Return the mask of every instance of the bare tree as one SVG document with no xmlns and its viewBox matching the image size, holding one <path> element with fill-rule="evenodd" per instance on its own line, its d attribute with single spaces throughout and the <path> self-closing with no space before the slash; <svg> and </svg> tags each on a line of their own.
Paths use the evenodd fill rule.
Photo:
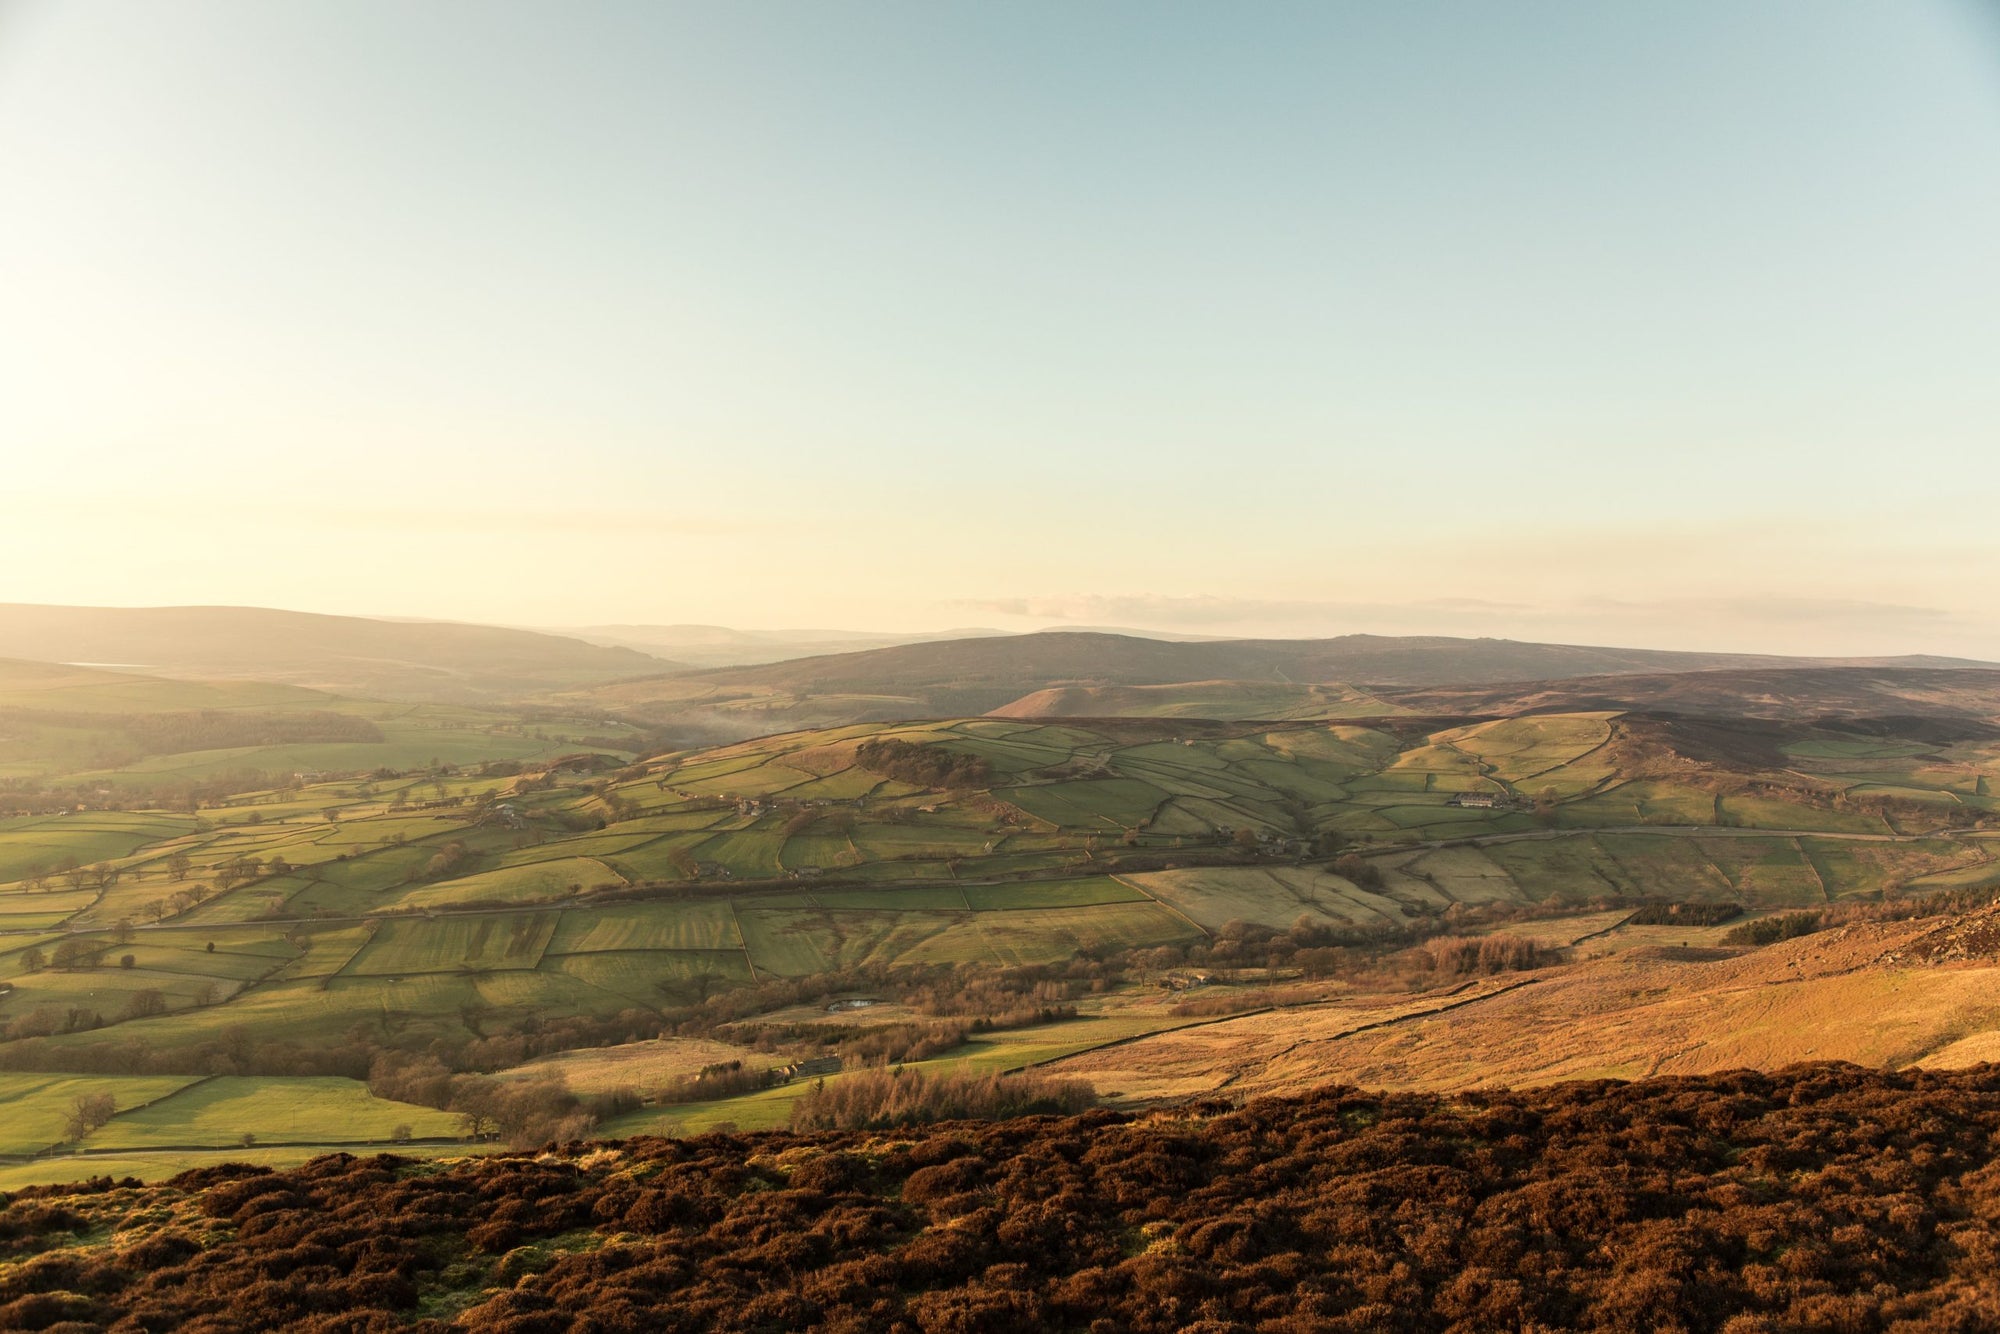
<svg viewBox="0 0 2000 1334">
<path fill-rule="evenodd" d="M 65 1140 L 76 1143 L 109 1122 L 116 1113 L 115 1098 L 109 1092 L 80 1095 L 71 1101 L 65 1121 Z"/>
</svg>

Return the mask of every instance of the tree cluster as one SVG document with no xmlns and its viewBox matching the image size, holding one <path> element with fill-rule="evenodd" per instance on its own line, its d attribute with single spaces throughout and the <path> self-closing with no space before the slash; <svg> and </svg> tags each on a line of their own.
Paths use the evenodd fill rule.
<svg viewBox="0 0 2000 1334">
<path fill-rule="evenodd" d="M 927 789 L 960 789 L 984 787 L 990 780 L 990 766 L 983 757 L 943 746 L 914 743 L 894 738 L 881 738 L 862 743 L 856 750 L 856 762 L 862 768 L 900 782 Z"/>
<path fill-rule="evenodd" d="M 933 1074 L 911 1067 L 875 1068 L 828 1083 L 821 1079 L 793 1106 L 790 1123 L 793 1129 L 882 1130 L 950 1121 L 993 1120 L 1040 1114 L 1077 1114 L 1096 1104 L 1096 1092 L 1085 1082 L 1028 1072 L 1013 1074 L 949 1071 Z"/>
<path fill-rule="evenodd" d="M 1712 927 L 1731 921 L 1742 915 L 1745 910 L 1742 904 L 1724 901 L 1650 901 L 1640 905 L 1629 918 L 1631 924 Z"/>
<path fill-rule="evenodd" d="M 1929 893 L 1913 898 L 1888 898 L 1875 902 L 1850 901 L 1756 918 L 1731 929 L 1721 940 L 1728 945 L 1763 946 L 1852 923 L 1899 921 L 1961 914 L 2000 904 L 2000 887 L 1977 887 Z"/>
<path fill-rule="evenodd" d="M 1550 965 L 1560 958 L 1558 951 L 1529 939 L 1505 933 L 1497 933 L 1479 937 L 1442 937 L 1427 941 L 1421 948 L 1421 956 L 1433 971 L 1448 976 L 1459 976 L 1530 970 Z"/>
</svg>

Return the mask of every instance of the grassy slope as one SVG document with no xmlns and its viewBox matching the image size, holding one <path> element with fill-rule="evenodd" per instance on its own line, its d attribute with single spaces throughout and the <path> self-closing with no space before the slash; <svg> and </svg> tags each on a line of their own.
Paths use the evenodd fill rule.
<svg viewBox="0 0 2000 1334">
<path fill-rule="evenodd" d="M 1704 1073 L 1745 1067 L 1772 1068 L 1802 1060 L 1846 1060 L 1873 1067 L 1943 1062 L 1971 1035 L 2000 1031 L 2000 1007 L 1991 1000 L 2000 977 L 2000 959 L 1986 957 L 1962 967 L 1912 966 L 1897 951 L 1939 924 L 1925 921 L 1857 926 L 1746 952 L 1713 947 L 1727 928 L 1620 926 L 1577 947 L 1577 962 L 1538 973 L 1491 979 L 1466 992 L 1379 998 L 1340 996 L 1321 1005 L 1245 1017 L 1060 1061 L 1051 1070 L 1087 1079 L 1136 1099 L 1192 1096 L 1224 1088 L 1243 1094 L 1281 1091 L 1324 1080 L 1384 1087 L 1447 1090 L 1500 1084 L 1533 1085 L 1568 1079 Z"/>
<path fill-rule="evenodd" d="M 1618 766 L 1639 761 L 1606 740 L 1623 724 L 1598 716 L 1550 716 L 1424 732 L 1301 724 L 1276 730 L 1165 722 L 1067 725 L 981 720 L 890 729 L 986 758 L 996 775 L 988 791 L 928 794 L 856 769 L 854 746 L 883 728 L 796 734 L 681 756 L 612 788 L 626 818 L 572 834 L 469 824 L 462 813 L 398 810 L 395 800 L 493 793 L 493 780 L 316 785 L 286 799 L 201 817 L 112 812 L 0 824 L 0 876 L 70 856 L 123 870 L 115 886 L 1 890 L 0 976 L 16 984 L 0 1015 L 13 1020 L 41 1005 L 94 1008 L 108 1019 L 138 991 L 160 991 L 170 1013 L 64 1039 L 89 1046 L 143 1032 L 154 1041 L 204 1040 L 241 1022 L 306 1041 L 333 1036 L 393 1005 L 414 1032 L 460 1033 L 465 1006 L 500 1017 L 656 1006 L 712 978 L 795 975 L 862 962 L 1051 961 L 1093 945 L 1132 946 L 1196 939 L 1233 921 L 1399 923 L 1459 902 L 1643 896 L 1730 898 L 1770 907 L 1880 892 L 1889 882 L 1975 884 L 1996 875 L 1978 840 L 1843 841 L 1839 834 L 1885 835 L 1892 822 L 1866 811 L 1737 793 L 1719 802 L 1687 780 L 1628 779 Z M 1986 744 L 1852 747 L 1802 734 L 1785 763 L 1817 772 L 1826 792 L 1890 777 L 1977 804 L 1997 757 Z M 1254 866 L 1212 842 L 1221 823 L 1284 834 L 1341 827 L 1392 840 L 1371 854 L 1384 883 L 1365 889 L 1327 870 L 1278 857 Z M 1544 835 L 1521 813 L 1456 809 L 1449 793 L 1467 781 L 1496 790 L 1558 790 L 1557 829 Z M 241 855 L 282 856 L 295 868 L 149 919 L 153 908 Z M 607 818 L 606 797 L 588 789 L 508 794 L 535 818 Z M 28 971 L 27 948 L 52 949 L 59 924 L 104 948 L 103 968 Z M 686 890 L 604 908 L 588 895 L 646 878 L 676 883 L 691 865 L 702 878 Z M 1217 863 L 1104 877 L 1113 859 L 1140 854 Z M 460 876 L 436 881 L 423 873 L 439 847 L 456 840 L 473 854 Z M 1647 829 L 1659 818 L 1716 820 L 1785 831 Z M 746 887 L 802 864 L 822 867 L 820 880 Z M 798 791 L 854 793 L 808 809 L 781 804 Z M 194 860 L 187 882 L 170 881 L 163 863 L 173 849 Z M 1472 839 L 1456 847 L 1400 849 L 1400 840 Z M 120 918 L 141 923 L 131 945 L 115 939 Z M 777 806 L 706 808 L 749 797 Z M 363 920 L 416 910 L 447 915 Z"/>
</svg>

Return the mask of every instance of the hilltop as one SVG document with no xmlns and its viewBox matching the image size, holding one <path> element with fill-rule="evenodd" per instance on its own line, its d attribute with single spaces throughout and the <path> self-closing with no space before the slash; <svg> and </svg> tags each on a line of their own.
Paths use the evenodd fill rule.
<svg viewBox="0 0 2000 1334">
<path fill-rule="evenodd" d="M 376 698 L 447 702 L 490 702 L 676 668 L 679 664 L 633 650 L 529 631 L 447 622 L 398 621 L 243 607 L 106 608 L 0 604 L 0 657 L 133 670 L 171 678 L 253 680 Z"/>
<path fill-rule="evenodd" d="M 549 628 L 545 632 L 576 638 L 589 643 L 630 648 L 699 669 L 744 666 L 937 641 L 1001 635 L 1005 632 L 969 628 L 939 632 L 890 633 L 819 628 L 748 630 L 701 624 L 623 624 Z"/>
</svg>

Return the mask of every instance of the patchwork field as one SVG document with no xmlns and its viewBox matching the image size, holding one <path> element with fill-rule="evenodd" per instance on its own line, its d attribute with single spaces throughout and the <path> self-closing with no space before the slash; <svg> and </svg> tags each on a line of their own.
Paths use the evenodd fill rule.
<svg viewBox="0 0 2000 1334">
<path fill-rule="evenodd" d="M 1991 805 L 2000 747 L 1985 740 L 1846 736 L 1802 725 L 1763 745 L 1761 768 L 1694 727 L 1600 711 L 1469 720 L 1149 717 L 981 718 L 832 727 L 644 758 L 471 710 L 386 708 L 349 701 L 324 728 L 375 728 L 385 741 L 273 741 L 267 748 L 379 745 L 419 732 L 438 748 L 421 761 L 204 794 L 187 806 L 35 811 L 0 820 L 0 1054 L 112 1080 L 139 1063 L 183 1062 L 170 1079 L 334 1078 L 265 1072 L 259 1050 L 361 1053 L 335 1069 L 360 1074 L 373 1051 L 478 1050 L 532 1068 L 554 1045 L 654 1035 L 736 997 L 891 969 L 1060 970 L 1093 960 L 1205 951 L 1245 931 L 1410 932 L 1483 910 L 1583 914 L 1654 900 L 1725 902 L 1764 912 L 2000 883 Z M 209 1080 L 143 1112 L 125 1105 L 84 1147 L 126 1153 L 221 1151 L 224 1129 L 327 1143 L 436 1121 L 384 1120 L 335 1084 L 277 1092 Z M 1051 1059 L 1091 1045 L 1075 1030 L 967 1043 L 958 1063 Z M 781 1116 L 797 1091 L 761 1090 L 654 1116 L 664 1122 Z M 56 1101 L 27 1092 L 14 1153 L 39 1152 L 62 1137 Z M 220 758 L 188 749 L 133 758 L 130 772 L 198 771 Z M 237 705 L 263 727 L 322 698 L 281 692 Z M 452 738 L 518 739 L 471 764 L 453 759 Z M 102 698 L 129 709 L 148 686 L 122 681 Z M 576 1077 L 596 1088 L 613 1076 L 573 1052 Z M 222 724 L 179 721 L 171 728 L 211 737 Z M 643 1067 L 687 1071 L 683 1051 Z"/>
<path fill-rule="evenodd" d="M 794 733 L 602 771 L 616 759 L 541 779 L 441 769 L 242 793 L 197 814 L 150 810 L 36 815 L 0 821 L 0 1020 L 53 1042 L 99 1046 L 120 1029 L 159 1043 L 217 1031 L 311 996 L 281 1027 L 294 1033 L 385 1021 L 445 1031 L 528 1016 L 654 1006 L 712 985 L 903 961 L 1023 964 L 1213 935 L 1233 923 L 1397 925 L 1464 904 L 1727 898 L 1760 909 L 2000 881 L 1992 844 L 1969 825 L 2000 757 L 1991 743 L 1845 738 L 1802 729 L 1783 752 L 1789 770 L 1753 784 L 1734 770 L 1706 774 L 1670 756 L 1693 741 L 1608 713 L 1511 718 L 1456 726 L 978 719 Z M 863 766 L 862 747 L 878 742 L 972 766 L 973 780 L 943 787 Z M 444 984 L 431 1011 L 383 994 L 421 979 Z M 1365 885 L 1331 867 L 1339 840 L 1372 869 Z"/>
</svg>

